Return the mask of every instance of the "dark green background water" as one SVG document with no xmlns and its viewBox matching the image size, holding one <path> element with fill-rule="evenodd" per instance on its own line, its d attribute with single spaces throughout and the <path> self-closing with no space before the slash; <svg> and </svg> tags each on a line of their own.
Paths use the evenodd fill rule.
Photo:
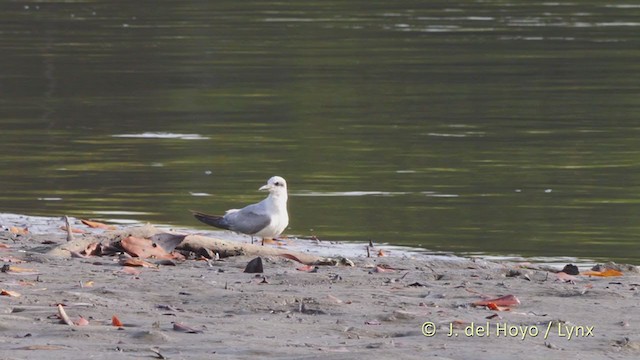
<svg viewBox="0 0 640 360">
<path fill-rule="evenodd" d="M 262 199 L 257 189 L 272 175 L 283 175 L 289 182 L 291 223 L 287 233 L 333 239 L 386 242 L 460 253 L 537 256 L 572 256 L 640 263 L 640 4 L 636 1 L 280 1 L 96 1 L 2 1 L 0 7 L 0 211 L 52 216 L 67 215 L 106 219 L 130 219 L 183 226 L 199 226 L 186 209 L 218 212 Z"/>
</svg>

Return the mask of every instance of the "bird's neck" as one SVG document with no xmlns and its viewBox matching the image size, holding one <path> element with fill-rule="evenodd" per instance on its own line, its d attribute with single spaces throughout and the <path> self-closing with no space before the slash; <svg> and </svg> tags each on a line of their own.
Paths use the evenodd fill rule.
<svg viewBox="0 0 640 360">
<path fill-rule="evenodd" d="M 270 193 L 269 196 L 277 207 L 282 207 L 286 208 L 287 201 L 289 196 L 285 193 Z"/>
</svg>

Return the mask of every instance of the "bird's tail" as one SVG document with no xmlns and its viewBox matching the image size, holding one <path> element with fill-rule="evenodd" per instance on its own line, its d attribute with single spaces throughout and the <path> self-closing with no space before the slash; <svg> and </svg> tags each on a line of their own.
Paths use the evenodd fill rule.
<svg viewBox="0 0 640 360">
<path fill-rule="evenodd" d="M 223 229 L 229 229 L 229 226 L 226 220 L 221 216 L 215 215 L 211 215 L 196 211 L 190 210 L 196 219 L 206 224 Z"/>
</svg>

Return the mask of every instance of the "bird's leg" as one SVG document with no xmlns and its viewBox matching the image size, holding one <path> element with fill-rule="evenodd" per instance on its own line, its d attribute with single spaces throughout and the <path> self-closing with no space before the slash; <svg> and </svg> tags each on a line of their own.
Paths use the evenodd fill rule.
<svg viewBox="0 0 640 360">
<path fill-rule="evenodd" d="M 254 238 L 252 234 L 251 237 L 251 244 L 254 244 Z"/>
</svg>

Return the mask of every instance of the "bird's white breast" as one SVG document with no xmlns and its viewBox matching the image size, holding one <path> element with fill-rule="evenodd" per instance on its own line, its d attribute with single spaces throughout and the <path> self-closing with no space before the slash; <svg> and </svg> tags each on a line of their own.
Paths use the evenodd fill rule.
<svg viewBox="0 0 640 360">
<path fill-rule="evenodd" d="M 274 238 L 280 235 L 286 228 L 288 226 L 289 220 L 287 209 L 287 196 L 274 196 L 270 195 L 265 201 L 271 215 L 271 220 L 268 226 L 256 233 L 255 235 L 265 238 Z"/>
</svg>

